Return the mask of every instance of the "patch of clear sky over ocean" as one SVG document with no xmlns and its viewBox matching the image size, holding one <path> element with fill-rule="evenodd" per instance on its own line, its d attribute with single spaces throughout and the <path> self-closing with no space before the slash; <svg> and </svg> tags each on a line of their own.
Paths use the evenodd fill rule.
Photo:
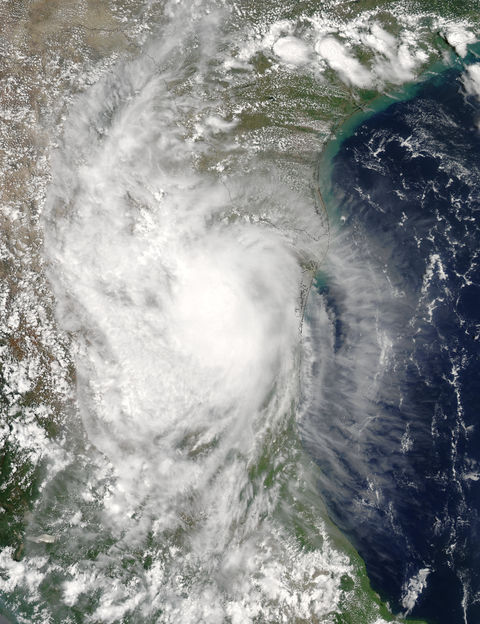
<svg viewBox="0 0 480 624">
<path fill-rule="evenodd" d="M 320 484 L 335 522 L 348 534 L 366 562 L 373 586 L 399 610 L 438 624 L 474 623 L 480 621 L 480 560 L 477 547 L 480 528 L 480 446 L 478 414 L 480 310 L 480 130 L 480 103 L 475 89 L 476 59 L 473 53 L 466 58 L 467 70 L 459 66 L 443 71 L 403 94 L 405 98 L 386 107 L 382 101 L 377 112 L 350 128 L 330 150 L 331 185 L 324 195 L 339 224 L 327 269 L 317 282 L 316 304 L 325 308 L 335 337 L 328 346 L 319 336 L 319 348 L 326 360 L 317 376 L 323 387 L 308 418 L 303 437 L 324 472 Z M 368 353 L 373 342 L 378 346 L 375 357 Z M 372 360 L 383 364 L 372 373 Z"/>
<path fill-rule="evenodd" d="M 414 80 L 432 60 L 455 50 L 462 58 L 477 35 L 469 20 L 452 21 L 442 15 L 418 15 L 405 3 L 361 3 L 314 3 L 246 3 L 230 13 L 214 0 L 166 3 L 152 37 L 141 37 L 137 54 L 114 63 L 69 105 L 62 135 L 56 126 L 47 197 L 42 205 L 42 242 L 59 323 L 72 351 L 71 371 L 76 405 L 58 436 L 44 438 L 38 423 L 44 404 L 15 415 L 15 427 L 8 433 L 24 451 L 41 457 L 45 480 L 16 542 L 0 553 L 3 595 L 21 623 L 54 621 L 224 623 L 299 621 L 376 623 L 392 618 L 371 590 L 361 559 L 328 519 L 316 482 L 318 477 L 335 514 L 335 504 L 343 505 L 355 542 L 375 537 L 367 523 L 376 524 L 378 539 L 367 554 L 375 577 L 391 575 L 393 590 L 378 584 L 398 612 L 411 614 L 426 596 L 435 572 L 427 556 L 411 556 L 398 575 L 396 553 L 410 540 L 395 504 L 397 467 L 414 483 L 417 455 L 424 453 L 422 431 L 401 414 L 414 400 L 402 385 L 403 358 L 409 352 L 406 296 L 414 318 L 418 300 L 435 319 L 440 302 L 431 289 L 449 270 L 439 251 L 417 260 L 423 300 L 413 285 L 405 296 L 393 272 L 397 261 L 380 263 L 382 210 L 372 218 L 343 197 L 338 233 L 312 199 L 311 184 L 315 155 L 355 103 L 369 101 L 378 92 Z M 296 423 L 312 398 L 308 412 L 323 471 L 321 476 L 300 445 Z M 42 371 L 24 359 L 10 369 L 11 397 L 26 391 Z M 359 162 L 378 174 L 390 145 L 379 142 Z M 303 304 L 317 266 L 324 269 L 303 319 Z M 370 201 L 362 189 L 368 172 L 349 190 Z M 345 181 L 353 184 L 356 168 L 345 168 Z M 382 535 L 375 517 L 390 520 Z M 4 317 L 15 327 L 16 309 Z"/>
</svg>

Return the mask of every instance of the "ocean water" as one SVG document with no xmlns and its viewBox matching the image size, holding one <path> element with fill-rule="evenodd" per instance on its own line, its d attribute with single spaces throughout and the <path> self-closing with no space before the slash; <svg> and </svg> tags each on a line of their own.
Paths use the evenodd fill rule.
<svg viewBox="0 0 480 624">
<path fill-rule="evenodd" d="M 2 441 L 7 449 L 2 467 L 1 523 L 9 528 L 0 557 L 0 609 L 8 621 L 21 623 L 236 624 L 284 623 L 375 624 L 446 613 L 474 623 L 476 566 L 458 554 L 472 552 L 476 459 L 467 445 L 474 437 L 463 375 L 475 376 L 471 309 L 475 309 L 474 237 L 465 248 L 461 232 L 472 232 L 475 145 L 467 143 L 467 117 L 474 143 L 479 77 L 470 51 L 477 35 L 469 20 L 431 6 L 411 11 L 406 3 L 276 3 L 171 0 L 87 5 L 77 17 L 74 6 L 9 13 L 8 59 L 41 78 L 26 98 L 12 97 L 10 154 L 17 160 L 4 187 L 11 193 L 1 209 L 7 243 L 1 248 L 8 278 L 2 285 Z M 428 139 L 434 113 L 442 110 L 435 98 L 417 95 L 410 122 L 412 136 L 400 134 L 404 126 L 381 130 L 392 109 L 374 117 L 342 143 L 334 160 L 321 171 L 331 171 L 331 188 L 322 189 L 314 173 L 321 152 L 346 117 L 384 93 L 416 80 L 438 59 L 457 66 L 441 139 Z M 376 174 L 386 179 L 406 206 L 389 214 L 406 237 L 397 243 L 380 217 L 389 207 Z M 432 217 L 415 208 L 415 198 L 427 190 L 450 199 Z M 411 173 L 390 172 L 382 159 L 388 148 L 408 151 Z M 441 235 L 464 254 L 452 270 L 440 242 Z M 449 502 L 443 516 L 433 504 L 443 493 Z M 24 162 L 30 151 L 40 170 L 34 175 Z M 457 231 L 446 206 L 459 205 Z M 357 133 L 378 121 L 375 138 Z M 445 313 L 459 308 L 454 332 Z M 426 183 L 434 168 L 450 176 Z M 23 94 L 13 77 L 4 92 Z M 25 28 L 30 53 L 17 44 Z M 467 111 L 459 122 L 455 96 Z M 425 159 L 431 169 L 422 174 L 416 160 Z M 442 578 L 452 592 L 440 592 Z"/>
<path fill-rule="evenodd" d="M 479 70 L 473 55 L 468 68 L 448 70 L 427 80 L 409 100 L 396 102 L 362 122 L 340 145 L 331 163 L 331 186 L 326 191 L 338 226 L 326 270 L 307 309 L 316 324 L 313 340 L 320 353 L 315 376 L 318 400 L 305 421 L 305 440 L 322 469 L 321 487 L 335 522 L 350 536 L 366 563 L 373 585 L 398 608 L 402 606 L 414 616 L 442 624 L 479 621 L 480 562 L 478 557 L 479 513 L 479 443 L 478 420 L 480 297 L 479 239 L 480 181 L 480 101 L 471 79 Z"/>
</svg>

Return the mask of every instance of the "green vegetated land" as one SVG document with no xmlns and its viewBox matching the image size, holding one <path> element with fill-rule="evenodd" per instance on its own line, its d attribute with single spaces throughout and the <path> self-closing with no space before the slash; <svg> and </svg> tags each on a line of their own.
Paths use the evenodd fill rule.
<svg viewBox="0 0 480 624">
<path fill-rule="evenodd" d="M 65 380 L 73 388 L 76 377 L 68 353 L 68 339 L 58 354 L 49 340 L 55 338 L 54 302 L 48 293 L 48 285 L 39 253 L 42 237 L 37 215 L 40 198 L 29 189 L 39 178 L 48 179 L 48 170 L 38 170 L 39 158 L 47 153 L 47 141 L 42 123 L 55 107 L 53 100 L 82 90 L 80 77 L 83 70 L 114 52 L 137 54 L 138 49 L 122 30 L 114 15 L 100 15 L 105 27 L 92 34 L 98 2 L 88 2 L 88 29 L 79 15 L 74 34 L 77 44 L 71 45 L 71 14 L 58 2 L 47 8 L 37 1 L 30 10 L 25 2 L 6 2 L 1 9 L 6 40 L 10 41 L 10 60 L 2 79 L 21 74 L 27 83 L 27 93 L 18 101 L 18 93 L 4 88 L 0 102 L 14 110 L 17 102 L 32 112 L 24 121 L 15 123 L 1 133 L 14 155 L 18 149 L 22 154 L 9 169 L 4 164 L 1 197 L 3 203 L 17 207 L 22 217 L 14 224 L 1 220 L 2 230 L 8 233 L 6 260 L 2 260 L 1 274 L 8 291 L 4 316 L 9 317 L 17 311 L 20 319 L 18 325 L 3 323 L 0 334 L 0 345 L 3 350 L 0 357 L 2 453 L 0 459 L 0 546 L 13 546 L 14 558 L 21 561 L 24 549 L 24 532 L 47 468 L 42 455 L 21 447 L 14 434 L 16 423 L 26 419 L 33 420 L 47 440 L 60 439 L 65 432 L 65 415 L 73 409 L 70 395 L 59 395 L 47 370 L 53 361 L 63 362 Z M 307 73 L 272 71 L 272 57 L 260 51 L 252 62 L 254 73 L 246 79 L 240 78 L 230 93 L 225 94 L 225 111 L 241 102 L 244 106 L 236 132 L 240 137 L 271 130 L 273 152 L 280 138 L 300 147 L 276 156 L 285 159 L 286 168 L 294 160 L 304 164 L 306 184 L 311 184 L 314 166 L 320 152 L 325 150 L 322 178 L 328 188 L 328 162 L 339 144 L 362 119 L 385 106 L 395 97 L 409 97 L 416 86 L 382 85 L 381 89 L 361 89 L 345 84 L 333 70 L 326 70 L 324 82 Z M 377 19 L 387 31 L 397 34 L 398 24 L 391 14 L 392 4 L 412 14 L 419 13 L 468 20 L 474 29 L 478 24 L 480 3 L 463 0 L 428 0 L 405 2 L 359 0 L 325 8 L 342 20 L 351 20 L 364 11 L 375 10 Z M 344 614 L 336 616 L 338 624 L 365 624 L 374 622 L 376 617 L 398 622 L 370 586 L 364 563 L 348 541 L 330 524 L 329 531 L 336 545 L 349 555 L 355 574 L 342 580 L 345 593 Z M 239 3 L 248 19 L 255 25 L 274 13 L 276 19 L 291 19 L 316 14 L 319 1 L 287 2 L 245 0 Z M 419 72 L 420 78 L 433 68 L 440 69 L 439 63 L 462 63 L 441 33 L 424 29 L 421 44 L 428 52 L 428 60 Z M 27 390 L 12 397 L 7 377 L 9 367 L 35 356 L 40 363 L 38 378 Z M 31 321 L 29 313 L 37 316 L 42 309 L 52 330 L 48 341 Z M 58 59 L 59 48 L 62 52 L 62 61 L 78 68 L 77 82 L 72 89 L 71 78 L 63 75 Z M 306 549 L 309 543 L 307 532 L 299 524 L 297 537 Z M 51 89 L 51 98 L 45 97 L 39 111 L 36 93 Z M 358 57 L 368 66 L 372 53 L 359 50 Z M 33 303 L 25 305 L 26 294 L 33 290 Z M 48 408 L 43 412 L 36 410 L 40 405 Z M 268 136 L 264 148 L 268 152 Z M 39 73 L 41 80 L 33 79 Z"/>
</svg>

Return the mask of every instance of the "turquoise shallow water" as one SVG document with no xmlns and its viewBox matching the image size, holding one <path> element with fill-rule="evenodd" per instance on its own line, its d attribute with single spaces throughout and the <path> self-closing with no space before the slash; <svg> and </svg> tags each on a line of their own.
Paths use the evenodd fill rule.
<svg viewBox="0 0 480 624">
<path fill-rule="evenodd" d="M 296 424 L 317 407 L 317 391 L 337 386 L 318 382 L 333 352 L 343 367 L 335 382 L 348 382 L 336 395 L 351 399 L 318 448 L 328 461 L 341 441 L 346 459 L 335 485 L 347 493 L 353 479 L 345 467 L 357 413 L 367 414 L 389 346 L 375 330 L 375 271 L 365 281 L 362 260 L 352 267 L 347 236 L 342 242 L 340 210 L 328 221 L 312 200 L 312 172 L 321 144 L 358 101 L 369 100 L 391 70 L 397 83 L 412 80 L 428 58 L 424 23 L 417 22 L 418 40 L 410 37 L 412 26 L 401 9 L 389 23 L 380 12 L 353 12 L 329 2 L 318 14 L 311 3 L 299 17 L 297 7 L 247 4 L 231 11 L 215 2 L 185 3 L 152 4 L 136 14 L 142 32 L 130 56 L 112 58 L 100 72 L 92 71 L 68 106 L 61 138 L 52 132 L 51 177 L 42 208 L 43 253 L 56 303 L 56 318 L 70 356 L 54 362 L 76 379 L 73 387 L 61 386 L 69 401 L 56 428 L 31 396 L 10 433 L 37 463 L 40 489 L 13 543 L 1 553 L 3 595 L 19 622 L 155 622 L 208 623 L 308 622 L 373 624 L 394 619 L 370 587 L 361 558 L 328 517 L 323 500 L 328 472 L 320 472 L 301 446 Z M 33 364 L 10 369 L 11 387 L 28 388 Z M 414 582 L 406 604 L 396 601 L 394 612 L 405 613 L 418 593 Z M 304 297 L 318 266 L 321 270 L 303 316 Z M 348 373 L 353 354 L 365 376 Z M 316 414 L 328 421 L 332 413 L 321 408 Z M 359 509 L 353 509 L 350 522 L 357 523 Z"/>
<path fill-rule="evenodd" d="M 479 572 L 473 544 L 478 533 L 478 510 L 476 416 L 473 388 L 478 385 L 479 367 L 476 339 L 478 292 L 476 267 L 478 194 L 478 99 L 464 87 L 464 67 L 475 66 L 477 54 L 471 54 L 463 65 L 436 72 L 419 85 L 404 92 L 406 98 L 386 107 L 382 100 L 371 114 L 351 120 L 341 138 L 325 152 L 331 177 L 325 199 L 338 221 L 337 236 L 332 237 L 329 268 L 317 283 L 318 304 L 324 306 L 328 321 L 316 334 L 323 359 L 317 383 L 330 389 L 318 392 L 318 406 L 304 432 L 308 447 L 322 468 L 321 487 L 335 521 L 345 530 L 365 559 L 375 587 L 398 608 L 402 606 L 416 616 L 434 622 L 475 622 L 478 618 L 476 599 Z M 322 336 L 329 327 L 331 335 L 330 343 Z M 319 325 L 322 318 L 311 309 L 314 318 Z"/>
<path fill-rule="evenodd" d="M 321 191 L 327 205 L 330 218 L 334 219 L 338 214 L 339 203 L 337 198 L 332 195 L 332 176 L 333 162 L 344 142 L 356 132 L 357 128 L 373 116 L 384 111 L 397 101 L 407 101 L 415 97 L 422 88 L 423 84 L 428 81 L 441 81 L 444 73 L 455 67 L 460 71 L 464 68 L 476 63 L 480 54 L 480 45 L 472 43 L 469 47 L 469 54 L 464 58 L 460 58 L 451 50 L 446 61 L 437 61 L 427 68 L 423 74 L 419 76 L 417 81 L 408 83 L 397 89 L 389 89 L 387 94 L 368 99 L 360 104 L 357 109 L 338 125 L 335 129 L 332 136 L 323 149 L 317 165 L 317 177 Z"/>
</svg>

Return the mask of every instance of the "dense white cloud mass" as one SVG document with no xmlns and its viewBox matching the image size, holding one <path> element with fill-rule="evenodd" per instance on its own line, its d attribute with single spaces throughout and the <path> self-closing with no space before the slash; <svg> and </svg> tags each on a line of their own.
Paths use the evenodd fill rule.
<svg viewBox="0 0 480 624">
<path fill-rule="evenodd" d="M 463 78 L 463 83 L 465 88 L 465 92 L 469 95 L 473 95 L 480 98 L 480 65 L 470 65 L 465 71 Z"/>
<path fill-rule="evenodd" d="M 284 62 L 295 66 L 304 64 L 309 61 L 310 51 L 306 44 L 296 37 L 290 36 L 284 36 L 286 37 L 281 37 L 273 44 L 272 48 L 275 54 Z"/>
<path fill-rule="evenodd" d="M 0 584 L 4 592 L 25 592 L 39 621 L 58 620 L 69 606 L 86 611 L 91 622 L 152 621 L 193 624 L 312 621 L 331 622 L 349 601 L 346 576 L 355 576 L 355 592 L 365 591 L 351 557 L 332 546 L 312 470 L 299 446 L 294 423 L 301 404 L 312 400 L 309 372 L 323 363 L 309 350 L 314 341 L 331 348 L 332 325 L 321 305 L 302 329 L 304 307 L 313 275 L 325 256 L 330 234 L 324 214 L 295 168 L 304 155 L 299 131 L 268 143 L 269 123 L 254 125 L 261 114 L 243 115 L 248 108 L 244 84 L 235 83 L 235 73 L 246 73 L 246 86 L 269 74 L 309 76 L 317 86 L 329 80 L 343 93 L 413 80 L 429 56 L 402 16 L 397 36 L 391 35 L 369 11 L 344 24 L 319 14 L 296 21 L 281 19 L 234 31 L 229 12 L 206 0 L 190 3 L 166 2 L 160 36 L 153 36 L 133 58 L 119 62 L 71 105 L 63 138 L 52 155 L 52 179 L 43 215 L 46 260 L 57 303 L 58 323 L 72 338 L 79 414 L 74 444 L 57 449 L 40 431 L 33 413 L 12 431 L 23 446 L 56 460 L 26 541 L 49 552 L 14 562 L 8 549 L 0 557 L 7 574 Z M 389 350 L 389 336 L 378 335 L 369 295 L 376 285 L 366 272 L 351 270 L 356 260 L 332 253 L 331 266 L 360 306 L 351 305 L 360 336 L 353 356 L 375 382 Z M 27 393 L 36 375 L 26 366 L 4 370 L 8 385 Z M 361 403 L 361 376 L 338 381 L 346 396 Z M 450 30 L 447 39 L 461 52 L 472 39 L 469 33 Z M 476 67 L 465 74 L 466 93 L 479 93 Z M 319 123 L 316 117 L 310 147 L 319 148 Z M 421 577 L 408 588 L 405 606 L 409 608 Z M 381 623 L 375 599 L 367 621 Z M 45 588 L 51 585 L 59 590 L 52 600 Z M 287 167 L 279 161 L 290 148 Z"/>
<path fill-rule="evenodd" d="M 349 54 L 341 43 L 332 37 L 326 37 L 317 43 L 315 49 L 317 53 L 321 58 L 326 60 L 330 67 L 337 72 L 344 81 L 353 85 L 360 87 L 367 87 L 371 82 L 371 74 L 356 58 Z"/>
<path fill-rule="evenodd" d="M 466 26 L 462 24 L 448 24 L 445 32 L 445 36 L 450 45 L 455 48 L 456 52 L 461 57 L 465 57 L 467 54 L 467 46 L 477 41 L 476 35 Z"/>
<path fill-rule="evenodd" d="M 330 547 L 321 520 L 316 531 L 325 540 L 323 547 L 312 553 L 303 552 L 275 519 L 280 484 L 290 482 L 286 474 L 266 489 L 261 474 L 257 483 L 250 475 L 265 450 L 265 439 L 281 436 L 298 401 L 298 369 L 301 315 L 300 290 L 305 275 L 300 262 L 323 250 L 314 237 L 323 227 L 312 206 L 282 183 L 270 184 L 260 171 L 223 175 L 213 168 L 207 173 L 196 165 L 209 149 L 208 140 L 217 135 L 223 147 L 235 151 L 232 135 L 237 124 L 215 113 L 216 100 L 206 101 L 194 91 L 172 94 L 167 87 L 181 76 L 183 58 L 172 56 L 169 44 L 156 43 L 138 60 L 122 65 L 80 99 L 67 122 L 64 141 L 53 162 L 53 179 L 45 215 L 46 247 L 58 303 L 60 324 L 75 334 L 79 403 L 88 440 L 101 454 L 89 471 L 81 498 L 88 504 L 93 499 L 99 504 L 101 523 L 114 543 L 104 557 L 148 547 L 154 562 L 143 575 L 113 584 L 105 573 L 106 559 L 80 559 L 70 567 L 62 587 L 64 604 L 72 606 L 96 590 L 102 597 L 94 613 L 95 621 L 114 622 L 133 610 L 145 617 L 162 610 L 164 622 L 222 622 L 227 615 L 240 624 L 262 614 L 275 620 L 280 612 L 306 618 L 328 614 L 337 607 L 342 596 L 339 579 L 349 568 L 348 559 Z M 83 513 L 70 522 L 69 533 L 89 532 Z M 196 23 L 197 33 L 208 35 L 212 21 Z M 271 456 L 272 469 L 286 461 L 285 455 Z M 289 59 L 302 52 L 290 42 Z M 195 118 L 194 135 L 188 121 Z M 199 70 L 197 84 L 204 78 Z"/>
</svg>

